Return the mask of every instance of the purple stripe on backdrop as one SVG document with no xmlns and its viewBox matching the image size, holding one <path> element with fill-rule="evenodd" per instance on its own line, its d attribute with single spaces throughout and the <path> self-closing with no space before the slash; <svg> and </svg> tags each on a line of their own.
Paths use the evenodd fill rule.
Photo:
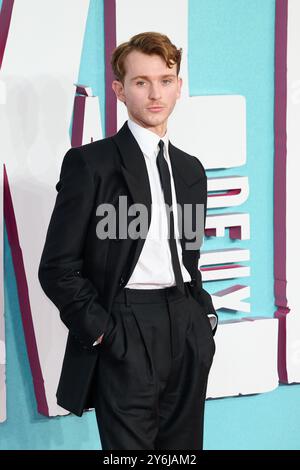
<svg viewBox="0 0 300 470">
<path fill-rule="evenodd" d="M 17 227 L 5 164 L 3 166 L 3 187 L 4 219 L 5 220 L 12 257 L 16 279 L 17 288 L 25 339 L 33 380 L 38 409 L 39 412 L 47 416 L 49 415 L 41 367 L 40 365 L 30 306 L 27 282 L 21 247 L 20 247 Z M 2 64 L 10 26 L 14 0 L 3 0 L 0 15 L 0 69 Z"/>
<path fill-rule="evenodd" d="M 104 22 L 105 44 L 105 135 L 108 137 L 116 133 L 117 129 L 117 104 L 116 97 L 112 89 L 111 84 L 114 78 L 110 62 L 111 58 L 111 54 L 116 45 L 116 7 L 115 0 L 104 0 Z"/>
<path fill-rule="evenodd" d="M 75 95 L 73 114 L 72 132 L 71 141 L 71 147 L 77 147 L 82 146 L 83 135 L 84 119 L 85 108 L 86 96 L 78 96 L 80 95 L 76 96 Z"/>
<path fill-rule="evenodd" d="M 2 65 L 6 44 L 11 20 L 11 19 L 14 2 L 14 0 L 3 0 L 0 15 L 0 70 Z"/>
<path fill-rule="evenodd" d="M 286 126 L 287 92 L 287 38 L 288 16 L 288 0 L 276 0 L 275 31 L 275 86 L 274 109 L 274 222 L 274 288 L 275 304 L 278 308 L 275 312 L 275 318 L 278 318 L 279 322 L 278 353 L 278 368 L 279 380 L 282 382 L 288 382 L 286 363 L 286 316 L 290 310 L 287 305 L 286 289 L 286 181 L 287 137 Z"/>
<path fill-rule="evenodd" d="M 21 315 L 25 339 L 35 392 L 37 402 L 38 412 L 49 417 L 49 412 L 47 403 L 43 377 L 39 359 L 37 344 L 35 336 L 28 291 L 26 276 L 23 259 L 22 250 L 19 243 L 18 231 L 9 184 L 8 178 L 5 165 L 3 178 L 4 186 L 4 192 L 3 196 L 4 204 L 4 218 L 6 225 L 9 243 L 11 248 L 12 257 L 16 279 Z"/>
<path fill-rule="evenodd" d="M 76 88 L 76 93 L 77 93 L 81 95 L 88 96 L 88 94 L 86 88 L 83 86 L 77 85 Z"/>
</svg>

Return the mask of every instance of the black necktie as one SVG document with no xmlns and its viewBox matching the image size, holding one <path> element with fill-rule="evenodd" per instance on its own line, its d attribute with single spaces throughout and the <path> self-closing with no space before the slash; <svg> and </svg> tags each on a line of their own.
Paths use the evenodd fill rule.
<svg viewBox="0 0 300 470">
<path fill-rule="evenodd" d="M 163 153 L 164 143 L 161 139 L 158 144 L 160 149 L 157 157 L 156 161 L 160 176 L 165 202 L 169 207 L 173 207 L 172 202 L 171 182 L 169 168 Z M 173 210 L 169 210 L 170 217 L 169 238 L 169 242 L 175 279 L 176 284 L 179 290 L 184 294 L 185 292 L 183 279 L 179 261 L 174 229 L 174 223 Z"/>
</svg>

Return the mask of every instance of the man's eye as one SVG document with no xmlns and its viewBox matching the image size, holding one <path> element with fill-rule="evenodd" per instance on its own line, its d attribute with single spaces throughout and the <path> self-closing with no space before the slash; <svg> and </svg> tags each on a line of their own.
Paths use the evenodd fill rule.
<svg viewBox="0 0 300 470">
<path fill-rule="evenodd" d="M 172 80 L 170 79 L 164 79 L 162 80 L 164 84 L 172 83 Z M 139 81 L 135 83 L 138 85 L 142 85 L 146 83 L 145 81 Z"/>
</svg>

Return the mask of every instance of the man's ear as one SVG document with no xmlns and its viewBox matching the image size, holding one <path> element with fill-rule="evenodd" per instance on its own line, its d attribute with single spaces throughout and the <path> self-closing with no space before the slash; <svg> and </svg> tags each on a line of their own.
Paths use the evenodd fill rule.
<svg viewBox="0 0 300 470">
<path fill-rule="evenodd" d="M 112 88 L 115 93 L 116 97 L 122 102 L 125 103 L 124 87 L 123 86 L 122 82 L 118 80 L 113 80 L 112 84 Z"/>
<path fill-rule="evenodd" d="M 180 98 L 181 94 L 182 82 L 182 78 L 180 77 L 178 77 L 178 81 L 177 94 L 177 99 Z"/>
</svg>

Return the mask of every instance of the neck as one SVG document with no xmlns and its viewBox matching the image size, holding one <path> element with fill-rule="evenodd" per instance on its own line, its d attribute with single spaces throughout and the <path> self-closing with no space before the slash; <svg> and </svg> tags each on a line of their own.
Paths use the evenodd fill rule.
<svg viewBox="0 0 300 470">
<path fill-rule="evenodd" d="M 149 126 L 144 123 L 144 122 L 137 119 L 130 115 L 130 113 L 128 113 L 130 119 L 134 122 L 142 127 L 147 129 L 158 135 L 160 137 L 164 137 L 167 131 L 167 121 L 166 121 L 161 124 L 157 126 Z"/>
</svg>

